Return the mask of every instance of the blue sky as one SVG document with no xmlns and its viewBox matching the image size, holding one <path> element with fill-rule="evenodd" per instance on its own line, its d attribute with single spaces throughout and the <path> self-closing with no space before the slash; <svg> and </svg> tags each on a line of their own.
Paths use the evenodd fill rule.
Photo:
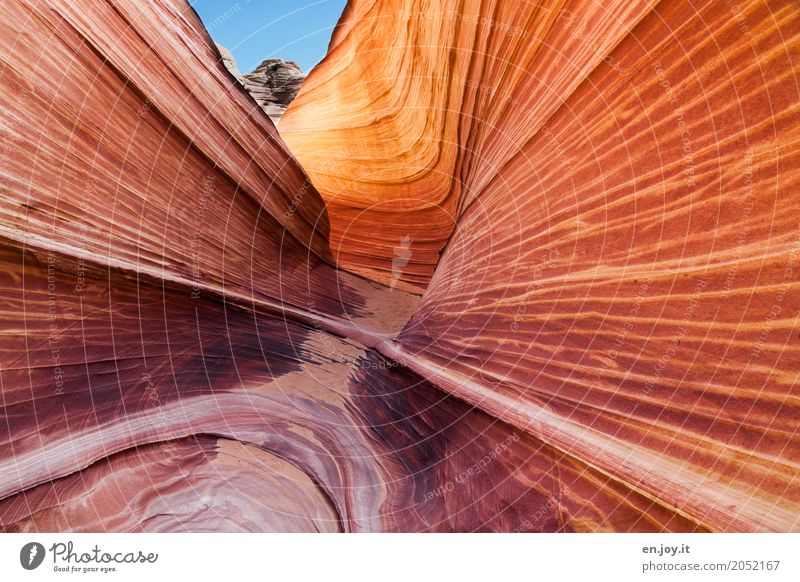
<svg viewBox="0 0 800 582">
<path fill-rule="evenodd" d="M 250 72 L 265 59 L 275 57 L 296 61 L 306 73 L 324 57 L 333 30 L 346 4 L 345 0 L 189 0 L 203 21 L 215 41 L 229 49 L 235 57 L 239 69 L 244 73 Z"/>
</svg>

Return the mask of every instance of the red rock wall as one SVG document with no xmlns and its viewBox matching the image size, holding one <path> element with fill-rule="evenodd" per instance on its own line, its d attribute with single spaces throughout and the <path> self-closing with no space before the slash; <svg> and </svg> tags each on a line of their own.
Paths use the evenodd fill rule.
<svg viewBox="0 0 800 582">
<path fill-rule="evenodd" d="M 525 4 L 465 1 L 457 13 L 434 2 L 350 2 L 324 61 L 311 75 L 280 125 L 292 153 L 262 111 L 227 72 L 197 16 L 181 1 L 12 2 L 5 10 L 0 38 L 0 169 L 0 295 L 6 333 L 0 342 L 0 528 L 9 531 L 786 531 L 799 529 L 797 399 L 800 225 L 792 210 L 798 199 L 798 86 L 795 80 L 800 18 L 795 5 L 660 2 L 656 5 Z"/>
</svg>

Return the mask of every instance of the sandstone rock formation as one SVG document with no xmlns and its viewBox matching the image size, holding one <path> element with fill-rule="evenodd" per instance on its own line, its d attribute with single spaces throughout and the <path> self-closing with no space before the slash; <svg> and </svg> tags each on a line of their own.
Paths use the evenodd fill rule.
<svg viewBox="0 0 800 582">
<path fill-rule="evenodd" d="M 733 9 L 725 3 L 518 3 L 466 0 L 457 11 L 447 2 L 351 0 L 334 35 L 327 59 L 311 73 L 282 121 L 282 135 L 226 68 L 198 18 L 185 2 L 10 0 L 0 32 L 1 109 L 0 285 L 6 333 L 0 345 L 0 529 L 11 531 L 793 531 L 800 529 L 799 407 L 800 225 L 793 210 L 800 201 L 800 114 L 794 62 L 800 48 L 800 9 L 758 1 Z"/>
<path fill-rule="evenodd" d="M 244 84 L 244 78 L 231 52 L 225 47 L 215 42 L 215 45 L 220 54 L 220 57 L 224 66 L 240 83 Z"/>
<path fill-rule="evenodd" d="M 265 60 L 255 69 L 250 73 L 243 76 L 244 86 L 262 107 L 272 120 L 277 124 L 287 108 L 299 91 L 305 76 L 295 61 L 287 61 L 277 58 Z"/>
<path fill-rule="evenodd" d="M 296 96 L 301 86 L 305 76 L 296 62 L 275 58 L 265 60 L 251 73 L 243 75 L 239 69 L 232 54 L 224 47 L 217 44 L 224 66 L 230 71 L 252 96 L 274 123 L 278 124 L 286 109 Z"/>
</svg>

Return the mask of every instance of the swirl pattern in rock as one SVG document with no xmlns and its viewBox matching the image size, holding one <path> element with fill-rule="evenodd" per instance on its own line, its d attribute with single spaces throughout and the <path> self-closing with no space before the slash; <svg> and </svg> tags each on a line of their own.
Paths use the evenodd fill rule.
<svg viewBox="0 0 800 582">
<path fill-rule="evenodd" d="M 794 72 L 800 47 L 800 10 L 793 4 L 700 2 L 610 3 L 464 1 L 350 0 L 324 62 L 312 71 L 282 122 L 282 136 L 231 73 L 192 9 L 182 0 L 8 1 L 0 30 L 2 166 L 0 209 L 0 293 L 6 332 L 0 341 L 0 529 L 14 531 L 792 531 L 800 529 L 800 439 L 797 434 L 800 294 L 800 225 L 793 209 L 800 200 L 800 93 Z"/>
</svg>

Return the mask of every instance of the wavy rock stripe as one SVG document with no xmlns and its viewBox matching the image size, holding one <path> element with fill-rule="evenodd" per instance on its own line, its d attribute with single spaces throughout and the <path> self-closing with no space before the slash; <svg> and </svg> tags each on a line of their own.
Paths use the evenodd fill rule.
<svg viewBox="0 0 800 582">
<path fill-rule="evenodd" d="M 415 240 L 403 281 L 421 286 L 436 268 L 420 307 L 396 345 L 384 351 L 453 394 L 583 460 L 714 530 L 797 530 L 799 512 L 797 415 L 799 222 L 789 210 L 798 202 L 798 88 L 794 74 L 800 24 L 796 5 L 664 2 L 634 5 L 556 3 L 520 6 L 497 2 L 467 2 L 458 11 L 442 3 L 354 1 L 342 17 L 325 63 L 313 71 L 282 123 L 282 133 L 329 203 L 334 251 L 343 266 L 385 281 L 393 269 L 391 250 L 402 233 Z"/>
<path fill-rule="evenodd" d="M 621 489 L 579 461 L 567 459 L 536 439 L 476 411 L 360 345 L 303 325 L 204 296 L 192 299 L 190 289 L 128 277 L 98 266 L 86 270 L 82 289 L 61 254 L 18 251 L 8 244 L 1 255 L 8 289 L 22 279 L 25 287 L 7 295 L 6 320 L 23 312 L 25 328 L 7 338 L 3 346 L 2 395 L 5 420 L 0 437 L 0 523 L 5 531 L 442 531 L 636 530 L 695 529 L 695 525 L 633 492 Z M 219 445 L 206 442 L 211 435 L 226 443 L 222 461 Z"/>
<path fill-rule="evenodd" d="M 24 35 L 2 35 L 4 116 L 10 153 L 4 166 L 7 176 L 0 231 L 10 238 L 26 237 L 66 245 L 125 264 L 132 270 L 146 269 L 185 279 L 198 279 L 245 293 L 280 296 L 279 283 L 299 293 L 308 274 L 305 260 L 295 260 L 309 249 L 318 257 L 327 257 L 326 224 L 321 202 L 297 164 L 287 154 L 274 128 L 222 67 L 214 65 L 218 55 L 205 39 L 198 19 L 180 3 L 173 4 L 84 2 L 78 3 L 9 2 L 4 18 L 9 29 L 24 31 Z M 281 255 L 287 260 L 283 270 L 268 257 Z M 304 197 L 303 204 L 292 204 L 296 196 Z"/>
<path fill-rule="evenodd" d="M 40 529 L 98 528 L 97 514 L 74 515 L 69 521 L 27 521 L 44 509 L 29 501 L 34 487 L 67 487 L 106 459 L 133 458 L 137 447 L 211 432 L 293 456 L 291 462 L 326 487 L 355 492 L 362 481 L 374 492 L 379 485 L 353 430 L 340 440 L 327 437 L 331 424 L 349 425 L 324 403 L 278 447 L 280 430 L 270 428 L 270 421 L 287 426 L 292 399 L 227 393 L 264 385 L 303 367 L 304 339 L 327 328 L 374 332 L 406 322 L 415 301 L 397 291 L 392 313 L 370 322 L 387 308 L 375 300 L 378 287 L 334 270 L 330 262 L 322 202 L 268 120 L 224 68 L 195 14 L 183 3 L 14 3 L 8 4 L 2 36 L 3 207 L 1 217 L 4 333 L 0 373 L 3 412 L 0 426 L 1 504 L 24 509 L 3 511 L 2 527 L 25 521 Z M 325 527 L 379 528 L 371 493 L 361 493 L 360 504 L 337 497 L 343 516 Z M 264 528 L 310 528 L 302 501 L 298 499 L 297 521 L 277 522 L 271 513 L 258 523 Z M 334 460 L 348 453 L 365 459 L 340 468 Z M 318 382 L 309 371 L 303 377 L 311 393 Z M 350 366 L 341 368 L 337 382 L 345 385 Z M 125 529 L 141 522 L 145 514 L 133 516 Z"/>
<path fill-rule="evenodd" d="M 800 190 L 797 147 L 800 113 L 792 60 L 800 48 L 800 19 L 796 5 L 751 2 L 733 17 L 730 6 L 720 3 L 661 2 L 627 34 L 526 142 L 517 138 L 529 129 L 517 112 L 527 110 L 527 92 L 500 82 L 494 91 L 493 116 L 477 126 L 476 149 L 487 154 L 475 157 L 462 179 L 467 186 L 456 226 L 419 309 L 400 339 L 415 371 L 441 375 L 454 394 L 608 473 L 715 530 L 797 530 L 800 525 L 800 441 L 797 433 L 800 287 L 800 224 L 794 212 Z M 559 25 L 571 29 L 574 21 L 565 16 Z"/>
<path fill-rule="evenodd" d="M 792 60 L 798 54 L 798 10 L 792 6 L 701 4 L 513 6 L 502 2 L 350 2 L 329 51 L 281 122 L 291 154 L 268 118 L 232 76 L 194 13 L 182 0 L 81 2 L 10 2 L 0 34 L 0 128 L 3 140 L 0 221 L 0 406 L 0 529 L 7 531 L 705 531 L 798 530 L 797 404 L 798 224 L 788 210 L 797 197 L 797 91 Z"/>
<path fill-rule="evenodd" d="M 471 167 L 485 179 L 497 176 L 503 159 L 515 154 L 606 55 L 648 10 L 647 4 L 570 2 L 540 3 L 467 0 L 458 8 L 443 2 L 357 0 L 350 3 L 334 35 L 327 59 L 311 73 L 282 121 L 281 132 L 327 202 L 332 222 L 331 240 L 338 264 L 386 283 L 399 271 L 399 282 L 411 290 L 424 288 L 456 223 L 459 210 L 483 178 L 469 178 Z M 398 268 L 396 258 L 404 237 L 410 237 L 411 260 Z M 580 37 L 563 24 L 563 15 L 572 15 L 571 25 L 584 31 Z"/>
</svg>

